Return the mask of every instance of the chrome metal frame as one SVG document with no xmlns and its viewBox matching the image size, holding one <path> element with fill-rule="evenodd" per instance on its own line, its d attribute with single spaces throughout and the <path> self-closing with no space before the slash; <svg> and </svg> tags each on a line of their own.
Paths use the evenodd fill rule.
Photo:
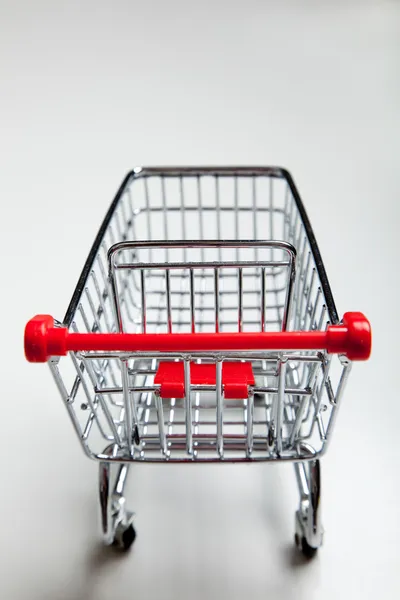
<svg viewBox="0 0 400 600">
<path fill-rule="evenodd" d="M 303 330 L 321 330 L 339 321 L 319 249 L 301 200 L 289 172 L 276 167 L 215 168 L 137 168 L 128 174 L 114 199 L 92 247 L 62 324 L 74 331 L 103 332 L 165 332 Z M 132 518 L 122 510 L 122 486 L 110 496 L 110 469 L 122 469 L 111 464 L 136 461 L 165 462 L 294 461 L 301 499 L 297 520 L 297 532 L 314 548 L 322 542 L 318 506 L 311 491 L 319 480 L 319 457 L 326 451 L 351 365 L 347 359 L 328 356 L 325 352 L 296 352 L 284 347 L 278 352 L 120 353 L 81 352 L 64 359 L 51 358 L 49 365 L 86 455 L 100 461 L 104 535 L 106 542 L 116 538 L 119 525 L 129 527 Z M 249 389 L 248 398 L 225 401 L 222 380 L 223 361 L 242 360 L 251 361 L 257 383 Z M 183 361 L 186 399 L 162 399 L 154 379 L 160 359 Z M 191 384 L 189 366 L 191 361 L 216 364 L 217 380 L 215 386 Z M 180 241 L 168 240 L 171 231 Z M 125 479 L 124 466 L 117 479 Z"/>
</svg>

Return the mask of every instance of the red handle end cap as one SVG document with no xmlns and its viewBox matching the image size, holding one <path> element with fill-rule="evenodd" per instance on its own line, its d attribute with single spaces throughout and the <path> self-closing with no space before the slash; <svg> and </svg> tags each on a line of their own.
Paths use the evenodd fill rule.
<svg viewBox="0 0 400 600">
<path fill-rule="evenodd" d="M 368 320 L 362 312 L 346 312 L 343 317 L 343 323 L 347 328 L 347 355 L 350 360 L 366 360 L 370 357 L 372 344 L 372 337 L 371 326 Z"/>
<path fill-rule="evenodd" d="M 28 322 L 25 328 L 24 340 L 25 356 L 29 362 L 46 362 L 49 357 L 48 353 L 47 334 L 48 330 L 54 327 L 54 319 L 48 315 L 37 315 Z"/>
</svg>

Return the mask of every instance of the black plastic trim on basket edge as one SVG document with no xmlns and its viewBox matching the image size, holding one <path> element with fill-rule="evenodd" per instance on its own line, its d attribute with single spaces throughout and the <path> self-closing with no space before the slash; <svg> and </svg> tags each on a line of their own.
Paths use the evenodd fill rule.
<svg viewBox="0 0 400 600">
<path fill-rule="evenodd" d="M 207 174 L 224 176 L 245 175 L 249 176 L 266 175 L 285 179 L 291 191 L 302 219 L 311 248 L 321 284 L 331 324 L 339 323 L 339 319 L 329 282 L 319 249 L 313 230 L 299 193 L 292 177 L 286 169 L 278 167 L 154 167 L 131 170 L 126 176 L 118 190 L 116 195 L 108 210 L 88 255 L 64 318 L 63 325 L 69 328 L 74 316 L 88 277 L 108 226 L 120 199 L 128 185 L 133 178 L 160 175 L 175 177 L 181 175 L 187 175 L 198 176 Z"/>
</svg>

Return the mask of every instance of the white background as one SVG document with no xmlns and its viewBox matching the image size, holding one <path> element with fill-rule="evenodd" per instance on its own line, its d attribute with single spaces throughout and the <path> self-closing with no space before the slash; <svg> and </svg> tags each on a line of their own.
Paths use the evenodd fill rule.
<svg viewBox="0 0 400 600">
<path fill-rule="evenodd" d="M 248 598 L 308 599 L 313 598 L 399 598 L 399 406 L 396 352 L 399 329 L 397 321 L 400 165 L 400 3 L 396 1 L 287 1 L 247 0 L 71 2 L 0 0 L 0 59 L 1 345 L 1 393 L 0 597 L 5 600 L 127 599 Z M 137 164 L 279 164 L 291 169 L 314 225 L 340 313 L 350 310 L 364 310 L 374 326 L 374 347 L 372 361 L 354 366 L 331 447 L 323 463 L 325 544 L 316 561 L 305 565 L 292 549 L 296 488 L 291 466 L 135 467 L 129 485 L 129 499 L 137 514 L 138 537 L 133 551 L 122 557 L 99 546 L 96 465 L 83 456 L 47 368 L 24 362 L 22 340 L 24 323 L 39 311 L 62 318 L 93 237 L 125 172 Z"/>
</svg>

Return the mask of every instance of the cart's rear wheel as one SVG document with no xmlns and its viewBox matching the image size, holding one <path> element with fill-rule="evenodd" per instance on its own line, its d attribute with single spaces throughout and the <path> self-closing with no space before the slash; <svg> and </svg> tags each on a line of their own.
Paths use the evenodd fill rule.
<svg viewBox="0 0 400 600">
<path fill-rule="evenodd" d="M 136 531 L 133 525 L 131 524 L 126 527 L 126 526 L 119 525 L 117 528 L 114 541 L 114 544 L 118 546 L 125 551 L 129 550 L 136 538 Z"/>
<path fill-rule="evenodd" d="M 320 464 L 319 459 L 295 463 L 296 478 L 298 485 L 300 498 L 299 507 L 295 515 L 295 541 L 296 545 L 306 558 L 311 559 L 316 555 L 318 548 L 322 545 L 323 537 L 323 530 L 320 518 L 321 484 Z"/>
<path fill-rule="evenodd" d="M 296 532 L 295 537 L 295 542 L 296 546 L 302 553 L 307 559 L 312 559 L 316 554 L 318 550 L 318 548 L 313 547 L 309 545 L 305 537 L 300 537 Z"/>
</svg>

